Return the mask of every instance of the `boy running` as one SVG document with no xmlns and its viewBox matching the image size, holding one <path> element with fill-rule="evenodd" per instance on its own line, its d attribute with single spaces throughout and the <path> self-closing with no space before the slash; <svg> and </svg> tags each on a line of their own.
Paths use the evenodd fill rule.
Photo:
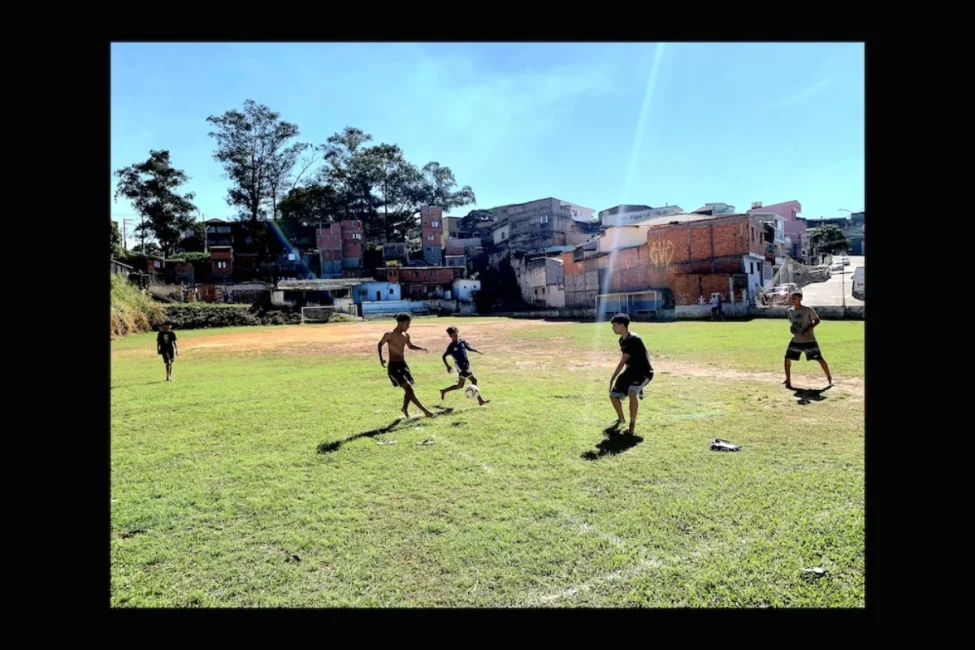
<svg viewBox="0 0 975 650">
<path fill-rule="evenodd" d="M 384 334 L 378 345 L 378 351 L 381 364 L 386 369 L 386 362 L 383 358 L 382 348 L 384 344 L 388 344 L 390 358 L 388 368 L 388 376 L 394 387 L 401 387 L 405 391 L 402 411 L 406 417 L 409 417 L 408 407 L 411 401 L 428 417 L 434 417 L 433 413 L 424 407 L 416 397 L 413 388 L 413 379 L 408 366 L 404 358 L 405 348 L 427 352 L 426 348 L 415 346 L 411 341 L 407 332 L 411 324 L 411 316 L 405 313 L 401 313 L 396 316 L 397 324 L 393 330 Z"/>
<path fill-rule="evenodd" d="M 447 356 L 453 356 L 458 372 L 458 384 L 440 390 L 442 401 L 447 392 L 462 389 L 468 378 L 474 386 L 479 385 L 476 376 L 472 373 L 467 355 L 467 351 L 483 354 L 469 345 L 464 339 L 460 339 L 458 328 L 449 326 L 446 331 L 450 337 L 451 342 L 442 356 L 448 375 L 453 370 L 447 360 Z M 482 406 L 491 400 L 484 400 L 478 391 L 478 403 Z"/>
<path fill-rule="evenodd" d="M 621 400 L 628 395 L 630 419 L 628 434 L 633 436 L 636 422 L 639 400 L 644 398 L 643 390 L 653 378 L 654 373 L 648 352 L 641 338 L 636 334 L 629 331 L 630 320 L 626 314 L 618 313 L 611 321 L 614 333 L 620 336 L 619 343 L 622 354 L 621 360 L 610 381 L 610 398 L 618 417 L 616 425 L 622 425 L 625 421 Z"/>
<path fill-rule="evenodd" d="M 821 320 L 813 309 L 801 304 L 803 295 L 801 291 L 794 291 L 791 296 L 792 306 L 787 312 L 793 337 L 787 349 L 785 357 L 785 372 L 786 376 L 785 385 L 788 389 L 793 389 L 791 382 L 791 367 L 792 361 L 798 361 L 804 352 L 808 361 L 817 360 L 824 371 L 829 382 L 829 386 L 833 386 L 830 369 L 820 350 L 813 330 L 820 324 Z"/>
<path fill-rule="evenodd" d="M 166 382 L 172 382 L 172 365 L 176 356 L 179 356 L 176 333 L 171 330 L 173 324 L 167 320 L 163 325 L 163 329 L 157 334 L 157 354 L 161 355 L 166 367 Z"/>
</svg>

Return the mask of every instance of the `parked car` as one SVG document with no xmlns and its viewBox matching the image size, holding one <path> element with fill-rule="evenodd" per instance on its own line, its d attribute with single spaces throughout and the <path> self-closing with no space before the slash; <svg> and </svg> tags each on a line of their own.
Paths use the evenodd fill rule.
<svg viewBox="0 0 975 650">
<path fill-rule="evenodd" d="M 832 271 L 842 271 L 844 268 L 844 264 L 840 261 L 836 261 L 838 262 L 833 263 L 831 267 L 830 267 Z"/>
<path fill-rule="evenodd" d="M 761 298 L 761 302 L 764 306 L 781 305 L 789 305 L 791 301 L 791 294 L 795 291 L 799 289 L 798 285 L 793 282 L 774 286 L 770 289 L 762 294 Z"/>
<path fill-rule="evenodd" d="M 850 265 L 850 261 L 848 257 L 844 255 L 841 259 L 841 261 L 843 266 L 848 266 Z"/>
<path fill-rule="evenodd" d="M 858 267 L 854 272 L 852 278 L 852 293 L 853 297 L 859 300 L 865 300 L 865 267 Z"/>
</svg>

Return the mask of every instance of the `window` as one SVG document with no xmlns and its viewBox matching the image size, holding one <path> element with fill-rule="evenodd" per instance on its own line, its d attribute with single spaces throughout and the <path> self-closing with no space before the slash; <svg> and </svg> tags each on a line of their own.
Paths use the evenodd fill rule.
<svg viewBox="0 0 975 650">
<path fill-rule="evenodd" d="M 391 295 L 395 292 L 394 291 L 391 287 L 389 290 L 389 294 Z"/>
<path fill-rule="evenodd" d="M 434 241 L 435 237 L 433 234 L 429 234 L 431 235 L 428 235 L 428 241 Z"/>
<path fill-rule="evenodd" d="M 547 224 L 549 221 L 549 216 L 547 215 L 543 215 L 545 216 L 540 217 L 540 223 L 543 224 Z"/>
<path fill-rule="evenodd" d="M 439 221 L 435 220 L 431 222 L 431 226 L 435 228 L 440 226 Z"/>
<path fill-rule="evenodd" d="M 226 261 L 218 261 L 217 264 L 217 268 L 220 269 L 226 269 L 227 265 Z"/>
</svg>

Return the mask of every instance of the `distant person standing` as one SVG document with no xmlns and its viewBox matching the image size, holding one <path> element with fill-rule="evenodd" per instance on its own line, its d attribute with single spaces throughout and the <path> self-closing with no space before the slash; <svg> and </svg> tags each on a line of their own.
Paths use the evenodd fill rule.
<svg viewBox="0 0 975 650">
<path fill-rule="evenodd" d="M 786 352 L 784 365 L 786 377 L 785 385 L 788 389 L 792 389 L 791 378 L 791 367 L 792 361 L 798 361 L 804 353 L 808 361 L 817 360 L 825 373 L 830 386 L 834 386 L 830 369 L 819 348 L 814 331 L 821 321 L 816 312 L 811 308 L 801 304 L 803 296 L 802 291 L 794 291 L 791 295 L 792 306 L 787 312 L 793 337 Z"/>
<path fill-rule="evenodd" d="M 172 367 L 175 357 L 179 356 L 176 333 L 172 331 L 172 322 L 166 321 L 163 325 L 163 329 L 157 334 L 157 354 L 161 355 L 166 367 L 166 382 L 172 382 Z"/>
<path fill-rule="evenodd" d="M 712 317 L 712 320 L 717 320 L 719 315 L 720 303 L 719 299 L 717 294 L 712 294 L 712 297 L 710 301 Z"/>
</svg>

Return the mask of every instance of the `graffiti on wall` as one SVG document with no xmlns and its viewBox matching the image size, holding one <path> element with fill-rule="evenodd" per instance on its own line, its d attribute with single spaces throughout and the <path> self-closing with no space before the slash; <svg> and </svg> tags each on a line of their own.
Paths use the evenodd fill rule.
<svg viewBox="0 0 975 650">
<path fill-rule="evenodd" d="M 669 266 L 674 258 L 675 246 L 673 242 L 669 240 L 657 240 L 651 243 L 649 251 L 649 256 L 651 263 L 657 266 Z"/>
</svg>

